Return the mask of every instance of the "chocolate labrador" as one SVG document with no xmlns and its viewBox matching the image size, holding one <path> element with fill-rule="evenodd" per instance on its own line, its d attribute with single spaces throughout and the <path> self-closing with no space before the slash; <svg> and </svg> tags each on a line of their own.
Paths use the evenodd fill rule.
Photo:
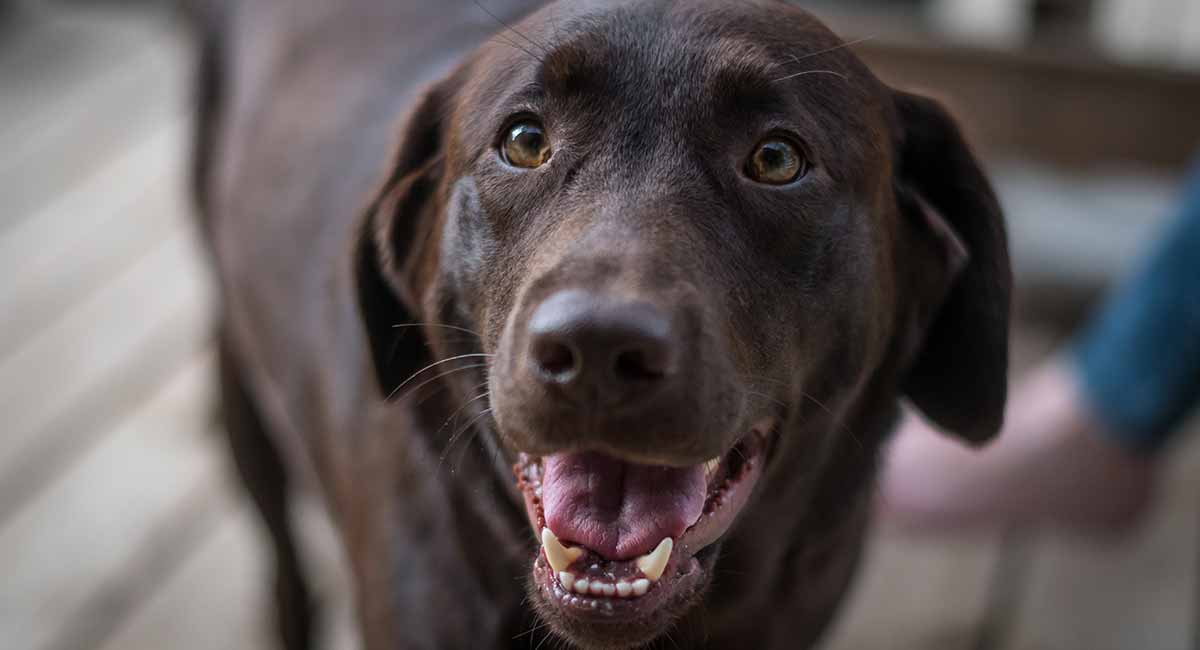
<svg viewBox="0 0 1200 650">
<path fill-rule="evenodd" d="M 310 647 L 315 616 L 288 509 L 293 491 L 308 485 L 323 495 L 351 564 L 358 625 L 367 648 L 630 647 L 807 648 L 820 638 L 852 576 L 867 524 L 879 449 L 905 397 L 934 422 L 973 444 L 996 433 L 1005 401 L 1010 275 L 1002 216 L 988 182 L 952 120 L 936 102 L 886 87 L 838 38 L 804 10 L 773 0 L 577 0 L 545 5 L 514 0 L 231 0 L 206 6 L 196 190 L 223 294 L 220 334 L 222 388 L 236 460 L 273 538 L 281 629 L 288 648 Z"/>
</svg>

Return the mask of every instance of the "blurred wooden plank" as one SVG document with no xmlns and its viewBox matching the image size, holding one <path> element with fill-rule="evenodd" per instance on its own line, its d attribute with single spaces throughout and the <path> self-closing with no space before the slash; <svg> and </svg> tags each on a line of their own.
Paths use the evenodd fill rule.
<svg viewBox="0 0 1200 650">
<path fill-rule="evenodd" d="M 1196 637 L 1198 576 L 1197 550 L 1200 544 L 1200 437 L 1194 429 L 1182 448 L 1171 455 L 1161 500 L 1143 527 L 1128 539 L 1105 545 L 1050 534 L 1033 542 L 1028 590 L 1017 612 L 1015 626 L 1001 650 L 1123 650 L 1134 648 L 1152 650 L 1191 650 Z"/>
<path fill-rule="evenodd" d="M 98 650 L 146 650 L 164 648 L 175 650 L 252 649 L 273 647 L 274 638 L 267 607 L 271 575 L 266 548 L 249 507 L 229 511 L 223 518 L 220 525 L 191 558 L 136 611 L 121 626 Z"/>
<path fill-rule="evenodd" d="M 78 398 L 60 406 L 29 438 L 34 441 L 23 449 L 20 457 L 3 462 L 0 474 L 0 525 L 54 481 L 59 473 L 90 449 L 114 425 L 160 389 L 162 385 L 208 342 L 198 329 L 203 323 L 185 310 L 163 321 L 138 342 L 134 351 L 118 360 L 93 381 L 103 389 L 85 391 Z"/>
<path fill-rule="evenodd" d="M 1094 36 L 1105 48 L 1106 54 L 1135 63 L 1150 64 L 1186 63 L 1184 46 L 1188 5 L 1194 4 L 1193 0 L 1097 0 L 1095 9 Z"/>
<path fill-rule="evenodd" d="M 76 612 L 61 623 L 45 650 L 91 650 L 115 633 L 127 619 L 141 608 L 143 604 L 177 573 L 181 566 L 199 550 L 218 528 L 223 518 L 233 511 L 234 503 L 229 494 L 234 486 L 223 481 L 215 488 L 208 482 L 203 482 L 181 498 L 172 510 L 157 518 L 146 520 L 148 529 L 124 564 L 111 571 L 109 577 L 101 582 Z M 221 574 L 213 574 L 212 579 L 221 578 Z"/>
<path fill-rule="evenodd" d="M 166 648 L 174 650 L 242 649 L 274 647 L 273 609 L 269 547 L 261 524 L 247 500 L 240 509 L 230 509 L 223 517 L 218 529 L 156 590 L 100 645 L 87 646 L 99 650 L 132 650 Z M 328 572 L 341 562 L 337 537 L 319 505 L 311 499 L 304 499 L 296 512 L 306 565 L 311 572 L 313 595 L 322 603 L 321 618 L 323 628 L 316 647 L 326 650 L 357 650 L 360 646 L 352 610 L 353 593 L 344 575 Z M 61 650 L 82 646 L 58 645 Z"/>
<path fill-rule="evenodd" d="M 975 647 L 988 612 L 990 589 L 1000 556 L 1000 541 L 993 538 L 946 540 L 918 539 L 882 531 L 873 537 L 863 566 L 845 609 L 837 621 L 825 646 L 827 650 L 971 650 Z"/>
<path fill-rule="evenodd" d="M 265 648 L 274 646 L 273 607 L 269 547 L 261 523 L 247 501 L 241 509 L 232 510 L 223 516 L 219 529 L 157 590 L 110 635 L 97 650 L 128 650 L 168 648 L 175 650 L 206 650 L 210 648 Z M 316 647 L 326 650 L 355 650 L 362 647 L 355 626 L 352 589 L 343 571 L 339 539 L 320 505 L 312 496 L 302 499 L 296 511 L 299 537 L 314 596 L 321 604 L 322 629 Z M 72 648 L 63 644 L 61 650 Z"/>
<path fill-rule="evenodd" d="M 1180 41 L 1180 63 L 1191 68 L 1200 68 L 1200 3 L 1190 2 L 1180 25 L 1181 36 Z"/>
<path fill-rule="evenodd" d="M 45 647 L 82 608 L 93 594 L 120 569 L 137 560 L 137 554 L 154 523 L 183 503 L 188 495 L 217 490 L 221 477 L 212 441 L 201 434 L 209 430 L 212 387 L 212 358 L 204 355 L 193 362 L 140 410 L 111 430 L 89 454 L 58 479 L 52 487 L 0 528 L 0 623 L 5 647 L 29 649 Z"/>
<path fill-rule="evenodd" d="M 973 43 L 952 44 L 930 31 L 918 11 L 906 17 L 874 7 L 867 11 L 847 3 L 823 2 L 817 9 L 836 32 L 848 40 L 865 36 L 873 37 L 854 48 L 877 76 L 891 85 L 932 95 L 946 102 L 965 126 L 969 138 L 987 156 L 1014 155 L 1086 170 L 1109 164 L 1140 163 L 1162 169 L 1183 169 L 1194 155 L 1196 143 L 1200 141 L 1200 126 L 1193 107 L 1200 105 L 1200 70 L 1173 69 L 1154 65 L 1119 63 L 1102 56 L 1094 47 L 995 49 Z"/>
<path fill-rule="evenodd" d="M 10 279 L 0 286 L 0 360 L 99 287 L 183 225 L 189 212 L 185 200 L 181 133 L 176 124 L 154 136 L 132 155 L 107 167 L 102 173 L 0 238 L 0 270 Z M 135 174 L 138 182 L 127 182 Z"/>
<path fill-rule="evenodd" d="M 1086 294 L 1092 295 L 1124 278 L 1175 213 L 1181 179 L 1174 176 L 1124 170 L 1118 173 L 1071 174 L 1045 165 L 1011 161 L 1005 164 L 994 164 L 990 170 L 1005 211 L 1016 278 L 1020 290 L 1046 295 L 1050 299 Z"/>
<path fill-rule="evenodd" d="M 163 36 L 153 39 L 125 63 L 71 88 L 70 92 L 51 103 L 40 105 L 36 114 L 28 116 L 21 128 L 5 137 L 6 153 L 0 160 L 0 188 L 4 193 L 5 210 L 0 215 L 0 228 L 10 226 L 39 208 L 52 202 L 55 197 L 152 130 L 182 115 L 188 94 L 185 87 L 191 75 L 184 74 L 186 58 L 182 43 Z M 0 76 L 0 93 L 13 92 L 11 80 Z"/>
<path fill-rule="evenodd" d="M 89 395 L 110 390 L 123 379 L 112 375 L 113 370 L 124 367 L 125 360 L 139 351 L 145 340 L 167 323 L 178 323 L 177 317 L 184 314 L 182 338 L 200 341 L 207 333 L 212 292 L 205 275 L 199 271 L 198 252 L 188 233 L 178 232 L 98 292 L 78 304 L 63 319 L 51 324 L 26 346 L 0 364 L 0 412 L 5 414 L 5 435 L 0 437 L 0 476 L 13 471 L 27 461 L 25 456 L 40 444 L 39 432 L 52 423 L 59 412 Z M 86 430 L 86 421 L 78 425 Z"/>
<path fill-rule="evenodd" d="M 42 110 L 122 65 L 162 31 L 163 15 L 144 11 L 117 11 L 84 7 L 61 7 L 47 4 L 15 12 L 9 19 L 15 22 L 5 25 L 4 39 L 0 39 L 0 79 L 4 92 L 0 92 L 0 142 L 11 142 L 28 129 L 29 124 L 38 120 Z"/>
<path fill-rule="evenodd" d="M 55 200 L 30 214 L 11 217 L 11 227 L 0 230 L 0 273 L 14 277 L 65 242 L 74 241 L 92 229 L 119 217 L 156 182 L 165 182 L 169 178 L 181 178 L 183 174 L 185 146 L 185 125 L 181 119 L 162 125 L 76 185 L 61 188 Z M 172 213 L 162 215 L 163 219 L 183 223 L 185 214 Z M 0 192 L 7 192 L 10 188 L 0 187 Z"/>
</svg>

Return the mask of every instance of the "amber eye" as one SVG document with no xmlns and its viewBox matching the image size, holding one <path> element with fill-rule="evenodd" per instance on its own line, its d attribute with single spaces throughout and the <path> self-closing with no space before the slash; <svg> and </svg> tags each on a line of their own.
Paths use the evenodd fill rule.
<svg viewBox="0 0 1200 650">
<path fill-rule="evenodd" d="M 780 138 L 770 138 L 758 144 L 747 163 L 746 168 L 746 175 L 756 182 L 774 185 L 783 185 L 791 183 L 803 177 L 808 171 L 809 163 L 800 147 L 788 140 Z"/>
<path fill-rule="evenodd" d="M 531 169 L 539 167 L 548 161 L 552 153 L 549 139 L 543 127 L 537 122 L 531 119 L 526 119 L 514 123 L 508 127 L 504 134 L 500 149 L 503 160 L 508 164 L 517 167 Z"/>
</svg>

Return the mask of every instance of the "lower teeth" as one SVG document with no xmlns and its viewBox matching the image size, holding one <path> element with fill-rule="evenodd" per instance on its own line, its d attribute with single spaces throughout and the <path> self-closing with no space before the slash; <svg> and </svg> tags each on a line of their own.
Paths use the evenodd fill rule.
<svg viewBox="0 0 1200 650">
<path fill-rule="evenodd" d="M 648 579 L 642 578 L 631 581 L 622 580 L 612 583 L 599 580 L 589 580 L 575 575 L 566 571 L 561 571 L 557 576 L 560 584 L 566 592 L 609 598 L 615 597 L 624 598 L 638 597 L 646 594 L 653 583 Z"/>
</svg>

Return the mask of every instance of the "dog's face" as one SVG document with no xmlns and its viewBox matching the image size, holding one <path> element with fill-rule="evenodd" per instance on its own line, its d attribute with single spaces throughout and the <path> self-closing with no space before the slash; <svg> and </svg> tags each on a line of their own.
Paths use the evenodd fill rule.
<svg viewBox="0 0 1200 650">
<path fill-rule="evenodd" d="M 931 417 L 975 441 L 996 430 L 1004 397 L 1008 272 L 1002 225 L 991 191 L 945 114 L 925 100 L 895 92 L 878 82 L 841 42 L 806 13 L 778 2 L 635 2 L 554 4 L 481 48 L 455 74 L 432 89 L 409 118 L 391 180 L 375 203 L 361 265 L 364 307 L 385 392 L 404 378 L 389 374 L 388 316 L 445 324 L 477 332 L 478 340 L 432 325 L 427 332 L 438 359 L 483 353 L 474 381 L 455 376 L 462 403 L 475 397 L 475 422 L 511 458 L 539 550 L 530 563 L 530 597 L 556 632 L 583 647 L 633 646 L 660 636 L 697 601 L 710 580 L 720 543 L 764 482 L 804 480 L 820 463 L 793 464 L 830 446 L 838 427 L 813 430 L 800 421 L 815 402 L 831 414 L 845 414 L 869 386 L 906 392 Z M 370 304 L 383 299 L 370 286 L 399 296 L 402 307 L 391 311 Z"/>
</svg>

